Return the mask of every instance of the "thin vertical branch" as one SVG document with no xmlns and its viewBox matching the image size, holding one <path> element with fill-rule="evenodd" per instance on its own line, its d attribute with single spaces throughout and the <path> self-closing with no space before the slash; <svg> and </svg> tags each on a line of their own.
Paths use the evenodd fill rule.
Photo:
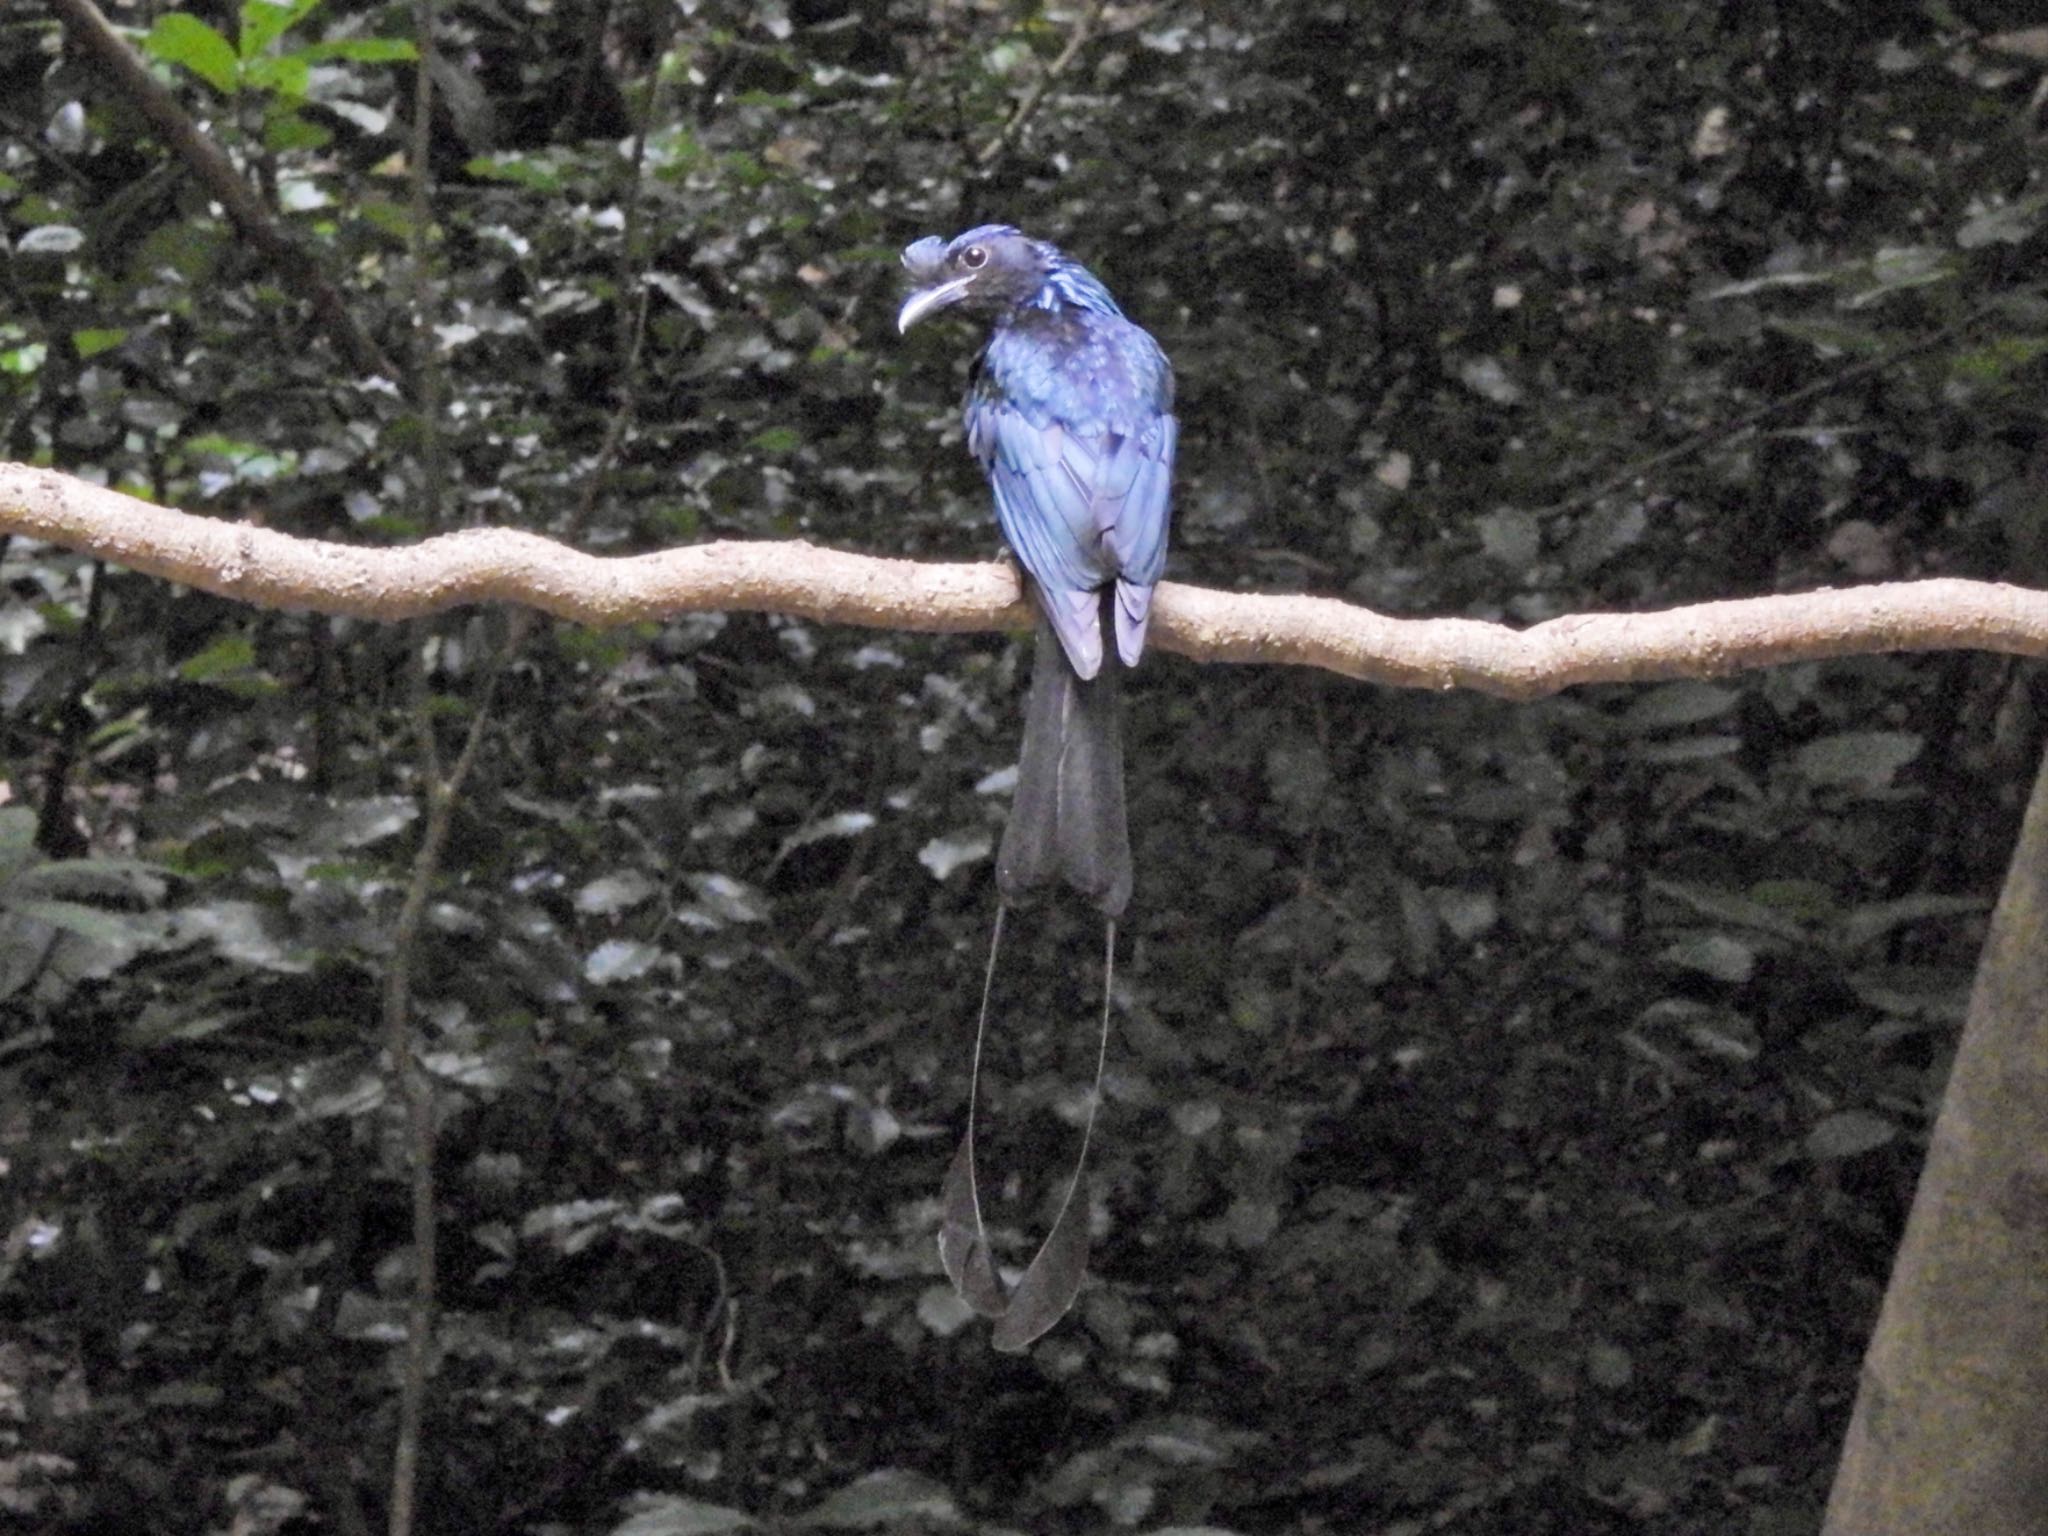
<svg viewBox="0 0 2048 1536">
<path fill-rule="evenodd" d="M 410 990 L 428 904 L 445 856 L 454 814 L 489 730 L 498 686 L 538 621 L 535 610 L 515 610 L 479 684 L 468 731 L 444 777 L 435 726 L 422 697 L 415 697 L 415 721 L 424 771 L 425 822 L 395 930 L 382 1001 L 386 1042 L 407 1118 L 414 1267 L 387 1525 L 388 1536 L 411 1536 L 415 1521 L 424 1406 L 435 1359 L 437 1310 L 435 1122 L 434 1089 L 416 1059 Z M 447 481 L 439 417 L 442 392 L 433 328 L 428 161 L 430 149 L 433 0 L 413 0 L 419 59 L 412 155 L 412 242 L 415 397 L 421 413 L 423 525 L 437 524 Z M 618 400 L 567 531 L 572 539 L 589 523 L 636 412 L 649 306 L 648 289 L 641 283 L 638 301 L 620 318 L 624 360 Z M 635 137 L 621 256 L 621 277 L 630 279 L 638 265 L 637 219 L 647 128 L 659 95 L 658 79 Z M 416 690 L 425 688 L 417 663 L 411 676 Z M 622 281 L 621 297 L 635 285 Z"/>
<path fill-rule="evenodd" d="M 431 1084 L 414 1056 L 410 1008 L 410 977 L 428 901 L 447 843 L 456 797 L 445 785 L 429 780 L 426 823 L 395 931 L 392 957 L 386 973 L 382 1002 L 387 1046 L 405 1110 L 409 1161 L 414 1261 L 387 1527 L 390 1536 L 410 1536 L 413 1526 L 424 1403 L 434 1355 L 436 1291 L 434 1098 Z M 465 748 L 462 766 L 474 755 Z"/>
<path fill-rule="evenodd" d="M 975 166 L 985 170 L 995 163 L 1016 139 L 1043 103 L 1052 88 L 1074 63 L 1083 49 L 1094 36 L 1106 9 L 1106 0 L 1092 0 L 1079 18 L 1061 51 L 1040 74 L 996 133 L 975 156 Z"/>
<path fill-rule="evenodd" d="M 433 25 L 435 0 L 413 0 L 418 53 L 411 142 L 409 248 L 413 351 L 411 360 L 421 432 L 422 504 L 431 525 L 438 525 L 445 489 L 445 469 L 441 431 L 443 381 L 434 326 L 435 312 L 431 269 L 433 212 L 430 195 L 434 52 Z"/>
<path fill-rule="evenodd" d="M 2010 306 L 2014 295 L 2006 294 L 1991 302 L 1977 307 L 1936 330 L 1831 373 L 1785 395 L 1767 401 L 1734 418 L 1722 420 L 1675 445 L 1643 457 L 1584 490 L 1537 511 L 1539 517 L 1582 510 L 1652 474 L 1748 434 L 1775 417 L 1852 386 L 1953 343 Z"/>
<path fill-rule="evenodd" d="M 427 904 L 447 846 L 458 781 L 442 782 L 434 725 L 418 693 L 425 688 L 416 651 L 411 674 L 425 786 L 425 824 L 397 924 L 382 999 L 386 1048 L 404 1109 L 409 1163 L 413 1270 L 387 1522 L 388 1536 L 410 1536 L 414 1526 L 425 1402 L 435 1354 L 437 1287 L 434 1089 L 415 1056 L 411 1007 L 411 978 Z M 440 427 L 441 382 L 432 323 L 430 157 L 433 102 L 434 0 L 414 0 L 413 12 L 418 56 L 413 109 L 410 249 L 412 304 L 414 399 L 420 418 L 420 497 L 426 526 L 438 524 L 446 488 Z M 465 772 L 483 719 L 481 711 L 459 765 Z"/>
<path fill-rule="evenodd" d="M 78 830 L 69 813 L 73 779 L 94 720 L 86 701 L 101 667 L 104 632 L 105 560 L 95 559 L 89 567 L 87 604 L 75 653 L 76 669 L 55 712 L 56 736 L 39 794 L 36 846 L 52 857 L 80 857 L 88 850 L 90 840 Z"/>
</svg>

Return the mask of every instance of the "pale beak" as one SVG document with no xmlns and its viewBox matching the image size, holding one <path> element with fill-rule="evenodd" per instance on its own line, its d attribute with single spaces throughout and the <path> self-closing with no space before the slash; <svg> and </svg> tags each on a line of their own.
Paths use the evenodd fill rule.
<svg viewBox="0 0 2048 1536">
<path fill-rule="evenodd" d="M 974 274 L 970 273 L 913 293 L 904 303 L 899 313 L 899 334 L 904 333 L 920 320 L 935 312 L 951 305 L 963 298 L 974 280 Z"/>
</svg>

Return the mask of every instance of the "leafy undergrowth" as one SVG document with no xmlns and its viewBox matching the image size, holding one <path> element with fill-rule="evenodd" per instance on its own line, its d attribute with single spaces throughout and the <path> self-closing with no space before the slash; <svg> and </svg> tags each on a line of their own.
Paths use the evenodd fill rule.
<svg viewBox="0 0 2048 1536">
<path fill-rule="evenodd" d="M 820 799 L 831 765 L 784 748 L 862 702 L 818 688 L 814 711 L 781 711 L 783 680 L 734 700 L 761 730 L 737 775 L 707 745 L 641 764 L 644 782 L 477 816 L 504 869 L 449 888 L 435 915 L 425 1025 L 440 1114 L 442 1356 L 428 1437 L 436 1527 L 694 1531 L 789 1523 L 896 1529 L 1424 1531 L 1456 1517 L 1513 1530 L 1804 1531 L 1815 1521 L 1982 931 L 1983 896 L 1842 899 L 1863 878 L 1829 850 L 1855 817 L 1864 849 L 1926 817 L 1899 751 L 1844 782 L 1839 734 L 1747 753 L 1698 686 L 1526 707 L 1512 758 L 1473 722 L 1511 706 L 1397 699 L 1167 666 L 1132 703 L 1139 762 L 1182 730 L 1181 754 L 1137 775 L 1147 874 L 1124 951 L 1093 1189 L 1096 1278 L 1071 1317 L 1023 1358 L 996 1356 L 936 1270 L 937 1183 L 958 1131 L 999 798 L 915 788 L 946 719 L 970 733 L 963 788 L 1004 758 L 997 645 L 891 724 L 897 793 Z M 141 960 L 70 988 L 9 1068 L 35 1118 L 13 1129 L 10 1173 L 31 1198 L 8 1255 L 14 1497 L 51 1524 L 124 1518 L 171 1530 L 192 1507 L 319 1508 L 341 1489 L 375 1509 L 410 1265 L 403 1152 L 375 1054 L 374 949 L 410 818 L 378 799 L 277 823 L 223 896 L 170 898 Z M 988 1068 L 996 1222 L 1012 1257 L 1046 1220 L 1084 1107 L 1099 934 L 1055 906 L 1011 922 Z M 218 857 L 249 808 L 231 793 L 155 851 L 168 867 Z M 1204 824 L 1191 764 L 1249 776 L 1247 820 Z M 1799 712 L 1854 711 L 1856 686 L 1817 673 Z M 806 667 L 830 670 L 873 647 L 832 636 Z M 1669 762 L 1620 768 L 1654 727 Z M 852 772 L 869 743 L 823 731 Z M 921 642 L 912 668 L 957 658 Z"/>
<path fill-rule="evenodd" d="M 1072 1315 L 1024 1357 L 997 1356 L 938 1274 L 937 1189 L 960 1130 L 1025 647 L 709 614 L 607 634 L 546 629 L 498 673 L 502 617 L 472 610 L 398 626 L 261 612 L 14 537 L 0 558 L 0 1510 L 38 1530 L 356 1534 L 383 1526 L 412 1250 L 409 1149 L 380 1054 L 392 932 L 419 836 L 425 728 L 448 763 L 491 676 L 494 721 L 457 811 L 413 974 L 421 1057 L 435 1081 L 439 1345 L 421 1454 L 424 1530 L 684 1536 L 731 1530 L 1803 1534 L 1813 1530 L 2048 711 L 2029 666 L 1980 655 L 1870 657 L 1514 704 L 1149 655 L 1127 698 L 1139 890 L 1120 947 L 1113 1045 L 1091 1182 L 1095 1278 Z M 363 374 L 146 123 L 75 59 L 56 16 L 30 0 L 0 25 L 0 421 L 7 455 L 210 515 L 375 546 L 483 522 L 627 555 L 715 537 L 805 539 L 913 558 L 984 558 L 995 540 L 956 414 L 972 339 L 942 326 L 896 336 L 897 252 L 910 238 L 1006 217 L 1082 255 L 1167 348 L 1180 380 L 1173 578 L 1507 623 L 1945 573 L 2039 582 L 2046 571 L 2038 56 L 2024 5 L 1819 7 L 1112 5 L 1073 50 L 1074 9 L 900 1 L 442 6 L 428 231 L 412 229 L 410 10 L 375 0 L 117 8 L 162 79 L 325 271 L 357 325 L 435 387 Z M 1100 932 L 1055 901 L 1009 925 L 988 1068 L 992 1209 L 1008 1259 L 1043 1231 L 1074 1151 L 1094 1057 Z M 410 313 L 415 232 L 432 312 Z"/>
</svg>

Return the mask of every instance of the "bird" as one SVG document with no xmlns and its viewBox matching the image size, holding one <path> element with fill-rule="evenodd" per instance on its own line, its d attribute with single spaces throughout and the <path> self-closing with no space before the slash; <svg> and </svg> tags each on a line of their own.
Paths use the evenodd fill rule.
<svg viewBox="0 0 2048 1536">
<path fill-rule="evenodd" d="M 991 223 L 946 240 L 926 236 L 902 253 L 913 286 L 898 315 L 899 332 L 955 307 L 992 322 L 972 375 L 964 408 L 968 445 L 990 483 L 1003 539 L 1024 570 L 1042 619 L 1015 797 L 996 866 L 999 892 L 1015 905 L 1057 875 L 1115 920 L 1127 906 L 1132 884 L 1116 694 L 1118 665 L 1135 666 L 1144 650 L 1153 596 L 1167 556 L 1172 472 L 1178 437 L 1172 368 L 1155 338 L 1128 319 L 1099 279 L 1049 242 L 1031 239 L 1012 226 Z"/>
<path fill-rule="evenodd" d="M 1086 1276 L 1086 1209 L 1076 1207 L 1106 1052 L 1116 927 L 1134 886 L 1124 787 L 1118 676 L 1144 652 L 1154 592 L 1166 563 L 1178 425 L 1172 367 L 1157 340 L 1127 317 L 1099 278 L 1056 246 L 1005 224 L 983 224 L 947 240 L 927 235 L 902 251 L 910 288 L 898 314 L 898 332 L 952 309 L 988 323 L 964 404 L 967 444 L 990 484 L 999 527 L 1039 615 L 1016 787 L 996 861 L 998 908 L 984 980 L 966 1132 L 942 1193 L 941 1259 L 957 1290 L 974 1309 L 996 1319 L 995 1347 L 1021 1350 L 1065 1314 Z M 995 1275 L 979 1206 L 973 1135 L 981 1049 L 1004 913 L 1057 879 L 1100 909 L 1106 926 L 1102 1045 L 1080 1157 L 1053 1226 L 1017 1285 L 1006 1293 Z"/>
</svg>

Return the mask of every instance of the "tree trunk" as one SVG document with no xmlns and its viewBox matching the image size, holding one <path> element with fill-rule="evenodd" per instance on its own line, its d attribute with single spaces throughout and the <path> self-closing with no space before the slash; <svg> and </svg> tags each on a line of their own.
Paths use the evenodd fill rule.
<svg viewBox="0 0 2048 1536">
<path fill-rule="evenodd" d="M 2048 1531 L 2048 762 L 2043 762 L 1980 963 L 1962 1039 L 1862 1377 L 1824 1528 L 1824 1536 L 2036 1536 Z"/>
</svg>

